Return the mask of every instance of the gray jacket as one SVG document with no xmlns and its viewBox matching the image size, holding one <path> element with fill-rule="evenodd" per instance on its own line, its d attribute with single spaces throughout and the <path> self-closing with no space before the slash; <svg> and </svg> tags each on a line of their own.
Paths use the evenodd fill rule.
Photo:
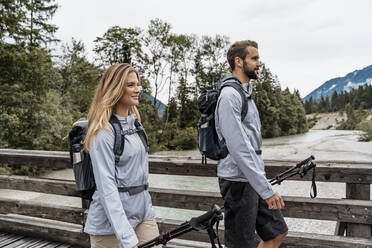
<svg viewBox="0 0 372 248">
<path fill-rule="evenodd" d="M 241 95 L 233 87 L 224 87 L 221 92 L 217 102 L 215 117 L 216 130 L 220 139 L 225 138 L 226 143 L 229 153 L 226 158 L 219 160 L 217 174 L 218 176 L 227 180 L 234 181 L 249 182 L 262 199 L 266 199 L 275 194 L 271 185 L 267 180 L 264 168 L 264 163 L 261 155 L 257 155 L 255 151 L 260 150 L 262 144 L 261 125 L 257 108 L 253 100 L 248 100 L 248 112 L 244 120 L 241 122 L 241 114 L 242 102 Z M 246 83 L 242 84 L 246 96 L 249 97 L 252 93 L 251 83 L 248 88 Z M 225 77 L 231 76 L 231 74 L 221 76 L 221 83 Z M 224 84 L 220 83 L 219 88 Z M 236 78 L 237 82 L 241 82 Z"/>
<path fill-rule="evenodd" d="M 117 187 L 123 187 L 136 186 L 148 184 L 148 177 L 149 173 L 148 162 L 148 155 L 137 133 L 125 136 L 125 146 L 124 151 L 117 166 L 115 166 L 113 149 L 114 137 L 112 126 L 109 124 L 109 129 L 104 128 L 99 131 L 90 144 L 90 152 L 97 189 L 93 196 L 93 200 L 89 208 L 86 224 L 84 231 L 89 234 L 94 235 L 102 235 L 115 234 L 119 241 L 121 248 L 132 248 L 139 242 L 133 228 L 142 221 L 155 217 L 150 195 L 147 190 L 131 196 L 128 192 L 119 192 Z M 126 117 L 117 116 L 122 126 L 123 130 L 135 128 L 134 123 L 136 116 L 133 114 Z"/>
</svg>

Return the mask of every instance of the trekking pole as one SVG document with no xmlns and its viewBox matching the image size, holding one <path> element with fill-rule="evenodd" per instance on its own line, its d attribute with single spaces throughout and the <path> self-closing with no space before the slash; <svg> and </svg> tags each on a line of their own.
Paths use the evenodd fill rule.
<svg viewBox="0 0 372 248">
<path fill-rule="evenodd" d="M 314 192 L 310 193 L 310 197 L 314 199 L 317 195 L 317 190 L 315 182 L 315 178 L 316 172 L 315 173 L 316 163 L 312 161 L 316 159 L 315 158 L 312 154 L 310 157 L 298 163 L 294 166 L 276 176 L 272 179 L 269 181 L 272 185 L 279 184 L 283 181 L 287 179 L 296 175 L 301 175 L 299 176 L 304 177 L 307 173 L 309 171 L 313 169 L 312 183 L 311 190 Z"/>
<path fill-rule="evenodd" d="M 295 172 L 291 174 L 288 174 L 291 172 L 302 167 L 302 166 L 306 165 L 314 160 L 315 158 L 312 154 L 310 157 L 298 163 L 294 166 L 290 168 L 276 176 L 268 182 L 272 183 L 272 185 L 279 184 L 284 180 L 288 178 L 298 174 L 298 171 Z M 313 167 L 312 165 L 311 168 L 306 168 L 306 172 L 314 167 L 315 167 L 315 163 Z"/>
<path fill-rule="evenodd" d="M 177 228 L 168 232 L 161 234 L 155 238 L 137 247 L 142 248 L 149 248 L 160 244 L 164 245 L 172 239 L 182 235 L 191 231 L 198 231 L 207 229 L 211 242 L 212 248 L 216 247 L 214 240 L 216 237 L 218 242 L 219 247 L 223 248 L 222 247 L 219 241 L 218 234 L 218 227 L 219 221 L 223 219 L 222 212 L 223 207 L 219 207 L 218 205 L 214 205 L 212 209 L 201 216 L 192 218 L 182 224 Z M 298 163 L 294 166 L 276 176 L 269 181 L 272 185 L 279 184 L 286 179 L 296 175 L 305 176 L 309 170 L 313 169 L 313 183 L 312 187 L 314 192 L 314 196 L 311 195 L 312 198 L 316 197 L 315 173 L 315 169 L 316 165 L 313 161 L 315 159 L 314 156 L 310 156 L 310 157 Z M 216 224 L 217 236 L 213 229 L 213 225 Z"/>
<path fill-rule="evenodd" d="M 165 245 L 170 240 L 193 230 L 198 231 L 207 229 L 211 239 L 212 244 L 212 235 L 214 240 L 216 236 L 220 246 L 220 243 L 218 238 L 218 234 L 216 235 L 213 230 L 213 226 L 217 221 L 217 229 L 218 227 L 218 223 L 222 218 L 222 211 L 223 207 L 219 207 L 218 205 L 214 205 L 212 209 L 199 217 L 195 217 L 184 223 L 179 227 L 175 229 L 165 233 L 161 234 L 155 238 L 137 247 L 142 248 L 149 248 L 160 244 Z M 214 242 L 211 247 L 215 247 Z"/>
</svg>

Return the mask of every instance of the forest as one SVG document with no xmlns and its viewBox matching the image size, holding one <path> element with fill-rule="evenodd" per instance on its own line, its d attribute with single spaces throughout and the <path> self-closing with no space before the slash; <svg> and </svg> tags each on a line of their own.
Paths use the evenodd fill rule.
<svg viewBox="0 0 372 248">
<path fill-rule="evenodd" d="M 351 105 L 352 109 L 372 109 L 372 85 L 368 84 L 363 86 L 359 86 L 357 89 L 353 89 L 349 92 L 344 91 L 339 93 L 335 91 L 331 97 L 327 96 L 325 97 L 321 96 L 318 100 L 314 100 L 311 96 L 309 100 L 305 101 L 305 106 L 306 114 L 316 113 L 335 112 L 341 111 L 345 110 L 347 104 Z"/>
<path fill-rule="evenodd" d="M 346 113 L 347 119 L 338 126 L 337 129 L 346 130 L 356 130 L 354 129 L 365 131 L 360 136 L 359 141 L 372 141 L 372 119 L 367 120 L 368 116 L 372 115 L 372 85 L 368 84 L 354 89 L 349 92 L 345 91 L 338 93 L 335 91 L 330 98 L 321 96 L 320 99 L 315 100 L 311 97 L 304 103 L 306 114 L 333 112 Z M 315 120 L 316 122 L 316 115 Z"/>
<path fill-rule="evenodd" d="M 0 148 L 8 148 L 49 150 L 68 150 L 66 137 L 73 123 L 82 116 L 86 116 L 97 84 L 104 70 L 113 63 L 130 63 L 140 72 L 142 85 L 146 94 L 154 96 L 152 101 L 142 96 L 139 107 L 142 120 L 149 137 L 150 151 L 195 149 L 197 145 L 197 123 L 200 115 L 196 105 L 198 96 L 205 90 L 214 88 L 222 73 L 230 73 L 226 58 L 226 52 L 231 42 L 228 36 L 217 34 L 213 36 L 200 36 L 193 34 L 179 34 L 173 32 L 171 24 L 159 19 L 152 19 L 146 28 L 113 26 L 94 40 L 94 51 L 87 51 L 83 42 L 73 38 L 66 44 L 56 38 L 55 34 L 58 28 L 50 22 L 59 6 L 55 0 L 1 0 L 0 7 Z M 261 117 L 263 137 L 272 137 L 302 133 L 308 131 L 305 109 L 298 90 L 281 89 L 279 78 L 263 63 L 260 70 L 260 77 L 252 82 L 254 90 L 253 96 Z M 156 103 L 160 96 L 167 96 L 167 106 L 164 114 L 159 115 Z M 89 54 L 94 54 L 91 60 Z"/>
</svg>

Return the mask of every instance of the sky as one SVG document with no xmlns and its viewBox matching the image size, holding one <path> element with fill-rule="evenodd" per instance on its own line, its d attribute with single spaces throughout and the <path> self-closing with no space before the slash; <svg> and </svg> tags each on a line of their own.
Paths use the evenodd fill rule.
<svg viewBox="0 0 372 248">
<path fill-rule="evenodd" d="M 94 39 L 102 36 L 111 27 L 117 25 L 123 27 L 139 27 L 145 30 L 152 19 L 158 18 L 171 24 L 173 32 L 177 34 L 195 34 L 200 37 L 204 35 L 215 36 L 216 34 L 228 36 L 231 42 L 248 39 L 258 41 L 260 58 L 279 79 L 282 88 L 298 89 L 302 98 L 328 80 L 337 77 L 343 77 L 348 73 L 372 64 L 372 0 L 232 0 L 228 1 L 214 0 L 138 0 L 134 1 L 114 0 L 57 0 L 59 7 L 51 22 L 59 27 L 56 36 L 64 43 L 71 43 L 72 38 L 82 41 L 85 45 L 89 57 L 93 59 Z"/>
</svg>

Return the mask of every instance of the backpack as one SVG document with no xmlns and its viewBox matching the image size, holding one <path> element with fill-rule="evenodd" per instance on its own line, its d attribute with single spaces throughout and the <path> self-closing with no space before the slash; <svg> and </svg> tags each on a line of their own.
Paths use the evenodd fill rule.
<svg viewBox="0 0 372 248">
<path fill-rule="evenodd" d="M 248 102 L 251 98 L 251 96 L 247 97 L 245 96 L 243 87 L 242 87 L 241 83 L 237 81 L 236 77 L 231 76 L 221 81 L 222 85 L 220 89 L 207 90 L 200 95 L 198 99 L 198 108 L 201 113 L 201 116 L 198 123 L 198 144 L 199 150 L 202 155 L 202 164 L 207 164 L 207 158 L 214 160 L 219 160 L 225 158 L 229 152 L 226 145 L 225 139 L 223 138 L 219 140 L 215 127 L 215 111 L 217 103 L 218 98 L 221 92 L 224 87 L 232 87 L 241 94 L 242 102 L 241 120 L 243 121 L 246 116 L 248 112 Z"/>
<path fill-rule="evenodd" d="M 88 120 L 84 117 L 73 124 L 73 126 L 68 136 L 70 151 L 70 159 L 75 178 L 77 192 L 78 192 L 81 198 L 88 200 L 92 200 L 92 196 L 96 189 L 91 159 L 88 152 L 83 151 L 83 147 L 82 142 L 85 138 L 88 127 Z M 149 151 L 148 140 L 146 133 L 141 123 L 136 118 L 135 123 L 135 129 L 130 129 L 123 131 L 120 123 L 116 116 L 112 115 L 109 121 L 113 128 L 115 137 L 114 141 L 113 152 L 115 156 L 115 167 L 119 162 L 125 146 L 125 135 L 130 135 L 138 132 L 140 138 L 147 152 Z"/>
</svg>

